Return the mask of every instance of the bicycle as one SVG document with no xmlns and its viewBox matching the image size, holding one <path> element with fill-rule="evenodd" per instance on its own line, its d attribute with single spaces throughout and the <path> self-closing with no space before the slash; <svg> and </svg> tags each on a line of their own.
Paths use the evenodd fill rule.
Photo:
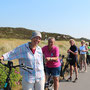
<svg viewBox="0 0 90 90">
<path fill-rule="evenodd" d="M 23 64 L 13 66 L 13 62 L 12 61 L 8 61 L 8 63 L 6 64 L 2 63 L 0 59 L 0 64 L 1 64 L 6 67 L 10 69 L 9 70 L 6 80 L 5 84 L 3 89 L 0 90 L 11 90 L 10 81 L 10 76 L 12 69 L 13 68 L 20 67 L 25 70 L 29 72 L 30 73 L 31 73 L 28 69 L 34 70 L 33 69 L 33 68 L 26 66 L 22 63 Z"/>
<path fill-rule="evenodd" d="M 53 88 L 54 84 L 53 77 L 52 78 L 51 73 L 48 77 L 48 79 L 46 83 L 45 84 L 45 90 L 54 90 L 54 86 Z M 62 64 L 63 62 L 64 55 L 60 56 L 62 55 L 60 53 L 59 58 L 62 58 L 60 60 Z M 44 64 L 44 66 L 45 66 L 45 65 Z"/>
<path fill-rule="evenodd" d="M 67 56 L 66 58 L 66 62 L 63 61 L 63 59 L 66 57 L 63 55 L 61 56 L 60 54 L 61 59 L 60 60 L 61 64 L 61 68 L 60 77 L 61 77 L 63 78 L 58 81 L 66 81 L 65 76 L 67 74 L 70 72 L 70 68 L 69 67 L 70 63 L 69 62 L 70 60 Z M 64 64 L 65 63 L 65 66 Z"/>
<path fill-rule="evenodd" d="M 47 90 L 54 90 L 53 85 L 54 83 L 53 78 L 50 74 L 47 81 L 45 84 L 45 85 L 44 89 Z"/>
<path fill-rule="evenodd" d="M 65 75 L 68 75 L 70 72 L 70 66 L 69 68 L 70 64 L 70 63 L 72 59 L 68 57 L 66 57 L 66 61 L 65 65 L 62 66 L 65 68 L 63 68 L 61 76 L 63 77 L 62 81 L 68 81 L 65 79 Z M 76 65 L 77 63 L 77 68 L 80 69 L 80 67 L 77 59 Z"/>
</svg>

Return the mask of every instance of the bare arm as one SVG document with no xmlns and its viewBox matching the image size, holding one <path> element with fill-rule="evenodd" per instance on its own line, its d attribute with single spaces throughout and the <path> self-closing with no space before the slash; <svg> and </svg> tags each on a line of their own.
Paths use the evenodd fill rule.
<svg viewBox="0 0 90 90">
<path fill-rule="evenodd" d="M 78 51 L 76 52 L 74 52 L 69 49 L 67 52 L 69 53 L 69 52 L 75 55 L 78 55 Z"/>
<path fill-rule="evenodd" d="M 88 52 L 88 49 L 85 45 L 85 50 L 82 50 L 82 52 Z"/>
<path fill-rule="evenodd" d="M 46 57 L 46 59 L 45 57 L 46 61 L 57 61 L 58 59 L 58 57 Z"/>
</svg>

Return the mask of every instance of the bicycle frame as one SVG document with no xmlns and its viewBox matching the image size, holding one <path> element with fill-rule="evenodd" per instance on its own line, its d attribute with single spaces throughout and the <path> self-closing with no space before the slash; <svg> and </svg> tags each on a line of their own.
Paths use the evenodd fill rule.
<svg viewBox="0 0 90 90">
<path fill-rule="evenodd" d="M 33 70 L 33 68 L 23 65 L 24 64 L 13 66 L 13 62 L 12 61 L 8 61 L 8 63 L 7 64 L 3 64 L 0 60 L 0 63 L 6 67 L 10 68 L 9 69 L 9 70 L 6 80 L 4 87 L 4 90 L 11 90 L 10 81 L 10 76 L 12 69 L 13 68 L 20 67 L 25 70 L 27 71 L 30 73 L 32 72 L 29 72 L 30 71 L 26 69 L 30 69 Z"/>
<path fill-rule="evenodd" d="M 10 81 L 10 74 L 11 74 L 11 70 L 12 69 L 11 66 L 9 67 L 9 70 L 6 81 L 4 86 L 4 90 L 11 90 L 11 87 L 10 87 L 10 82 L 9 82 Z M 9 62 L 8 62 L 9 63 Z M 11 65 L 11 64 L 10 65 Z"/>
<path fill-rule="evenodd" d="M 58 81 L 66 80 L 65 79 L 64 75 L 65 77 L 65 73 L 69 73 L 70 69 L 69 71 L 69 62 L 66 57 L 66 61 L 65 66 L 63 61 L 64 55 L 61 56 L 60 54 L 61 60 L 60 58 L 61 64 L 61 70 L 60 75 L 62 78 L 63 79 Z"/>
<path fill-rule="evenodd" d="M 47 82 L 46 84 L 45 82 L 45 89 L 48 90 L 46 89 L 51 90 L 52 90 L 53 83 L 54 83 L 51 75 L 49 75 Z"/>
</svg>

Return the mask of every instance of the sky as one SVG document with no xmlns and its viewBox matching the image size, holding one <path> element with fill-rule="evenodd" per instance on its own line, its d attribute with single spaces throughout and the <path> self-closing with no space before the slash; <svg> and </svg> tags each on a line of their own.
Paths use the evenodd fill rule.
<svg viewBox="0 0 90 90">
<path fill-rule="evenodd" d="M 0 0 L 0 27 L 22 27 L 28 29 L 36 30 L 41 32 L 45 31 L 44 32 L 56 33 L 70 35 L 73 37 L 77 38 L 81 38 L 82 37 L 90 39 L 90 0 Z"/>
</svg>

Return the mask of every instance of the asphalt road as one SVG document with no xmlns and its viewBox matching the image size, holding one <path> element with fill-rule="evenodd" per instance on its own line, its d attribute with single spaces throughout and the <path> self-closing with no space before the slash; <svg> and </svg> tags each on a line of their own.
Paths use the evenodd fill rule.
<svg viewBox="0 0 90 90">
<path fill-rule="evenodd" d="M 90 90 L 90 66 L 87 67 L 87 72 L 83 72 L 78 74 L 78 79 L 76 83 L 70 82 L 64 82 L 66 81 L 60 82 L 59 90 Z M 75 76 L 75 74 L 73 74 L 73 78 L 72 82 L 74 80 Z M 66 80 L 68 77 L 70 76 L 66 77 Z"/>
</svg>

